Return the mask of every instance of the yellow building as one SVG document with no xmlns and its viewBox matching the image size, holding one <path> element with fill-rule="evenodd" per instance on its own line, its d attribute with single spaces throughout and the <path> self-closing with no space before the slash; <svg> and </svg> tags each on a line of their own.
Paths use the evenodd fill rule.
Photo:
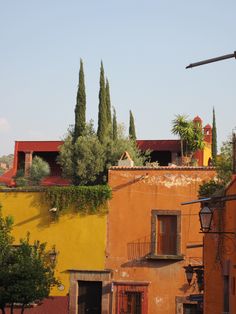
<svg viewBox="0 0 236 314">
<path fill-rule="evenodd" d="M 8 191 L 0 190 L 0 202 L 2 206 L 3 216 L 9 215 L 13 216 L 14 220 L 13 235 L 15 239 L 15 244 L 18 244 L 20 239 L 25 237 L 29 231 L 31 241 L 38 240 L 41 242 L 47 242 L 47 249 L 51 249 L 55 244 L 57 255 L 56 276 L 60 279 L 61 283 L 60 287 L 55 287 L 51 292 L 52 298 L 45 301 L 43 305 L 25 311 L 32 313 L 41 313 L 60 314 L 67 313 L 70 305 L 70 313 L 76 313 L 78 306 L 74 298 L 71 302 L 68 297 L 69 293 L 70 285 L 73 286 L 73 297 L 79 293 L 79 285 L 80 277 L 85 282 L 90 281 L 93 275 L 104 276 L 104 267 L 107 214 L 94 215 L 88 214 L 81 215 L 70 210 L 55 220 L 53 211 L 50 212 L 44 201 L 43 192 L 26 192 L 13 190 Z M 76 276 L 76 281 L 72 281 Z M 81 289 L 85 289 L 84 284 Z"/>
</svg>

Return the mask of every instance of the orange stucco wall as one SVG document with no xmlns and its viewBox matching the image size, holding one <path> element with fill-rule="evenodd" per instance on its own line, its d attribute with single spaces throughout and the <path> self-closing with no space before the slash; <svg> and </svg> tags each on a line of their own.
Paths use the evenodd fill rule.
<svg viewBox="0 0 236 314">
<path fill-rule="evenodd" d="M 193 205 L 181 206 L 181 203 L 197 199 L 199 184 L 215 176 L 214 170 L 206 168 L 160 168 L 154 169 L 126 169 L 112 168 L 109 172 L 109 183 L 113 191 L 113 197 L 109 205 L 106 259 L 106 268 L 111 269 L 113 273 L 113 281 L 126 283 L 139 282 L 148 284 L 147 301 L 149 314 L 155 313 L 170 314 L 177 313 L 176 296 L 186 296 L 192 293 L 197 293 L 196 284 L 189 287 L 186 281 L 183 266 L 190 264 L 201 264 L 202 256 L 202 248 L 188 248 L 190 245 L 202 244 L 202 236 L 199 232 L 200 227 L 198 220 L 199 205 Z M 151 232 L 151 213 L 152 209 L 165 210 L 179 210 L 181 214 L 181 228 L 180 253 L 184 255 L 183 260 L 146 260 L 139 251 L 140 247 L 138 243 L 150 242 Z M 113 305 L 117 299 L 115 288 L 113 298 Z M 115 306 L 113 306 L 113 313 L 115 313 Z M 182 313 L 180 308 L 178 313 Z"/>
<path fill-rule="evenodd" d="M 212 313 L 219 314 L 226 312 L 224 308 L 224 276 L 226 275 L 230 278 L 228 283 L 229 289 L 228 299 L 229 305 L 229 313 L 236 313 L 236 267 L 235 269 L 236 261 L 236 243 L 235 234 L 230 234 L 226 233 L 220 234 L 206 234 L 204 240 L 204 261 L 205 273 L 204 277 L 205 281 L 204 294 L 204 313 Z M 231 201 L 226 201 L 222 210 L 217 209 L 217 205 L 214 210 L 213 231 L 215 232 L 219 231 L 226 232 L 235 232 L 236 228 L 236 217 L 235 212 L 236 204 L 236 200 Z M 234 180 L 226 191 L 226 195 L 236 195 L 236 181 Z"/>
</svg>

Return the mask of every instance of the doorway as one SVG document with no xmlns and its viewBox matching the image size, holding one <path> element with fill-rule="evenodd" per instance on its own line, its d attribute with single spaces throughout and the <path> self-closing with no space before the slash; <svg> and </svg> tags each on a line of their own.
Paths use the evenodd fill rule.
<svg viewBox="0 0 236 314">
<path fill-rule="evenodd" d="M 98 281 L 78 281 L 78 314 L 101 314 L 101 310 L 102 290 L 102 282 Z"/>
</svg>

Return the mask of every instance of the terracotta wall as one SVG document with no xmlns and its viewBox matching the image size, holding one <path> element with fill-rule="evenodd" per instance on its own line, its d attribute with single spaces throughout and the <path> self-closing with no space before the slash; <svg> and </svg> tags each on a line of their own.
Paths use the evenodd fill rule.
<svg viewBox="0 0 236 314">
<path fill-rule="evenodd" d="M 176 303 L 178 299 L 182 299 L 192 293 L 198 293 L 196 285 L 188 286 L 183 267 L 189 264 L 196 265 L 201 264 L 202 256 L 202 250 L 199 246 L 202 242 L 202 236 L 199 232 L 200 227 L 198 217 L 199 205 L 180 206 L 182 202 L 186 202 L 197 198 L 199 184 L 213 177 L 215 173 L 213 169 L 203 168 L 175 168 L 161 167 L 157 169 L 123 169 L 114 167 L 109 172 L 109 183 L 113 190 L 113 197 L 110 203 L 108 218 L 108 230 L 106 256 L 106 268 L 112 270 L 114 286 L 113 295 L 113 313 L 116 313 L 118 296 L 117 285 L 137 284 L 139 290 L 143 284 L 147 286 L 147 291 L 142 294 L 147 296 L 147 313 L 156 313 L 169 314 L 177 313 L 183 313 L 182 305 Z M 180 252 L 184 256 L 178 260 L 170 259 L 148 259 L 144 257 L 148 250 L 144 243 L 150 242 L 151 234 L 151 213 L 152 209 L 161 210 L 176 210 L 181 212 L 181 225 Z"/>
<path fill-rule="evenodd" d="M 235 212 L 236 204 L 236 200 L 225 202 L 222 209 L 216 205 L 214 208 L 214 213 L 213 228 L 210 232 L 222 232 L 220 233 L 213 233 L 205 234 L 204 241 L 204 264 L 205 270 L 204 307 L 205 313 L 213 313 L 220 314 L 225 312 L 236 313 L 236 266 L 236 243 L 235 234 L 231 234 L 227 232 L 235 232 L 236 228 L 236 217 Z M 226 195 L 236 194 L 236 182 L 234 179 L 226 191 Z M 226 293 L 224 298 L 224 291 L 228 285 L 228 293 Z M 227 310 L 227 306 L 225 302 L 229 304 L 228 312 Z"/>
</svg>

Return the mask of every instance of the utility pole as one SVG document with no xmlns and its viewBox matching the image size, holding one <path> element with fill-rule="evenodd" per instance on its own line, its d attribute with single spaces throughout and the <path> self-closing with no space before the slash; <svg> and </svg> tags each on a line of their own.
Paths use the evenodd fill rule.
<svg viewBox="0 0 236 314">
<path fill-rule="evenodd" d="M 186 69 L 191 68 L 202 65 L 210 63 L 219 61 L 231 58 L 235 58 L 236 60 L 236 51 L 233 52 L 235 53 L 224 55 L 219 57 L 208 59 L 198 62 L 189 64 L 190 65 L 186 66 Z"/>
</svg>

